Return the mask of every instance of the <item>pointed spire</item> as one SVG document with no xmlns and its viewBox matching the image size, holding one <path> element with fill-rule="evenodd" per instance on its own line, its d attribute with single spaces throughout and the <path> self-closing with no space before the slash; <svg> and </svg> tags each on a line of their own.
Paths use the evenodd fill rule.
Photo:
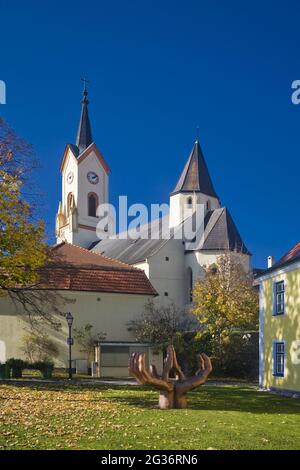
<svg viewBox="0 0 300 470">
<path fill-rule="evenodd" d="M 198 192 L 214 197 L 218 199 L 218 197 L 213 186 L 203 154 L 198 140 L 196 140 L 187 162 L 181 175 L 178 181 L 176 186 L 171 194 L 175 194 L 181 192 Z"/>
<path fill-rule="evenodd" d="M 80 154 L 93 142 L 92 135 L 91 127 L 88 112 L 88 104 L 89 102 L 87 98 L 88 93 L 86 86 L 86 81 L 84 78 L 84 87 L 83 91 L 82 107 L 79 125 L 77 135 L 76 144 L 79 149 Z"/>
</svg>

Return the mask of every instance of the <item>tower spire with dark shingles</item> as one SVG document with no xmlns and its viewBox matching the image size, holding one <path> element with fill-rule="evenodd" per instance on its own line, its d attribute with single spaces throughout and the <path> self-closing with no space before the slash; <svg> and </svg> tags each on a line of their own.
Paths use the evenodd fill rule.
<svg viewBox="0 0 300 470">
<path fill-rule="evenodd" d="M 212 183 L 204 157 L 198 140 L 196 140 L 187 162 L 181 175 L 176 185 L 176 186 L 171 194 L 182 193 L 194 192 L 203 193 L 209 196 L 213 197 L 218 198 Z"/>
<path fill-rule="evenodd" d="M 81 153 L 93 142 L 92 135 L 91 127 L 88 112 L 88 104 L 89 102 L 87 98 L 88 93 L 87 91 L 86 84 L 87 80 L 83 79 L 84 85 L 83 94 L 81 115 L 77 134 L 76 145 L 79 149 L 79 153 Z"/>
</svg>

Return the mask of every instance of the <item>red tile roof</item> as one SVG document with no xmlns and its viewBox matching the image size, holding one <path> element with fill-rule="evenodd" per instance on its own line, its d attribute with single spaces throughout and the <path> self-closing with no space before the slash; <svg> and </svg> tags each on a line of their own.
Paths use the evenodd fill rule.
<svg viewBox="0 0 300 470">
<path fill-rule="evenodd" d="M 299 242 L 281 258 L 271 267 L 265 270 L 264 270 L 257 275 L 256 278 L 255 284 L 257 284 L 257 281 L 262 277 L 287 265 L 291 264 L 295 261 L 299 261 L 300 259 L 300 242 Z"/>
<path fill-rule="evenodd" d="M 280 259 L 273 267 L 278 267 L 284 264 L 291 262 L 300 257 L 300 242 L 299 242 Z"/>
<path fill-rule="evenodd" d="M 62 242 L 51 249 L 51 255 L 52 255 L 50 263 L 51 265 L 60 264 L 83 267 L 84 266 L 89 267 L 93 266 L 98 267 L 111 267 L 125 269 L 137 270 L 137 269 L 128 264 L 122 262 L 102 255 L 98 253 L 92 252 L 87 249 L 74 245 L 70 244 L 66 242 Z"/>
<path fill-rule="evenodd" d="M 51 249 L 52 257 L 47 266 L 41 269 L 41 276 L 39 287 L 45 289 L 104 292 L 155 295 L 157 294 L 143 270 L 138 269 L 119 261 L 111 259 L 102 255 L 91 252 L 89 250 L 63 242 Z"/>
</svg>

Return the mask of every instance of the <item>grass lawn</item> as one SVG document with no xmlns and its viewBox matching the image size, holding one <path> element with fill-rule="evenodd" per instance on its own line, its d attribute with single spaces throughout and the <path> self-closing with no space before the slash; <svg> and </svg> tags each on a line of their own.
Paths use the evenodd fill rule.
<svg viewBox="0 0 300 470">
<path fill-rule="evenodd" d="M 156 409 L 158 392 L 136 386 L 91 386 L 48 384 L 27 386 L 21 383 L 17 385 L 1 383 L 0 388 L 0 449 L 172 449 L 300 449 L 300 400 L 281 397 L 257 391 L 254 387 L 233 385 L 221 386 L 204 386 L 190 394 L 190 408 L 186 410 L 175 410 L 163 411 Z"/>
</svg>

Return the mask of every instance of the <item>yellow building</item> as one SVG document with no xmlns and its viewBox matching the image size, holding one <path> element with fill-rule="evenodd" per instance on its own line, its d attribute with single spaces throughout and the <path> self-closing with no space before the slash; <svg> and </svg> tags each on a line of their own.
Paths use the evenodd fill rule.
<svg viewBox="0 0 300 470">
<path fill-rule="evenodd" d="M 265 272 L 261 273 L 257 280 L 260 288 L 260 329 L 259 378 L 261 388 L 279 391 L 289 394 L 300 393 L 300 387 L 300 242 L 275 264 L 269 256 L 269 267 Z"/>
<path fill-rule="evenodd" d="M 148 344 L 137 342 L 133 332 L 129 330 L 128 323 L 139 318 L 145 309 L 145 304 L 157 294 L 144 271 L 68 243 L 63 242 L 52 248 L 52 260 L 42 269 L 38 285 L 26 292 L 32 293 L 31 299 L 38 305 L 44 316 L 50 318 L 62 326 L 59 330 L 51 328 L 49 322 L 43 321 L 43 330 L 58 350 L 58 356 L 53 358 L 56 366 L 63 368 L 68 367 L 68 330 L 65 315 L 70 310 L 74 318 L 73 327 L 79 329 L 88 324 L 92 325 L 95 333 L 103 332 L 106 336 L 100 344 L 100 376 L 105 377 L 128 377 L 128 361 L 130 354 L 137 351 L 145 352 L 147 365 L 154 364 L 160 371 L 162 366 L 162 352 Z M 0 299 L 0 363 L 5 363 L 10 357 L 28 359 L 24 346 L 24 336 L 31 331 L 30 318 L 21 301 L 2 295 Z M 72 366 L 78 373 L 87 372 L 88 368 L 87 354 L 82 351 L 76 339 L 72 351 Z"/>
</svg>

